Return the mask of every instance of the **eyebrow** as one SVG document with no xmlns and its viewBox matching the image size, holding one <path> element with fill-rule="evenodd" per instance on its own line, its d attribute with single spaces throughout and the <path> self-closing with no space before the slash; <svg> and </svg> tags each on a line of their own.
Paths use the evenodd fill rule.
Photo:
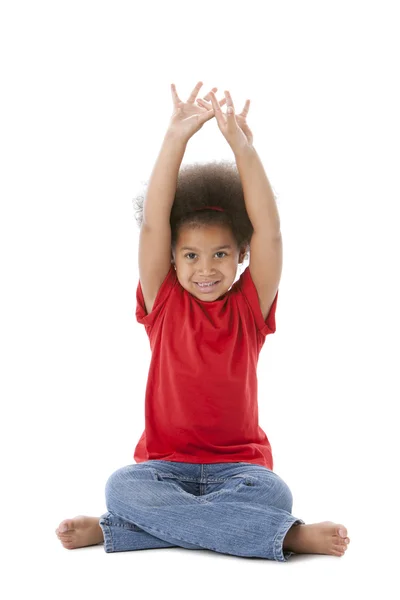
<svg viewBox="0 0 400 600">
<path fill-rule="evenodd" d="M 212 250 L 230 249 L 232 249 L 232 246 L 230 245 L 225 245 L 221 246 L 212 248 Z M 183 246 L 181 249 L 181 251 L 188 250 L 194 250 L 198 251 L 199 249 L 195 247 L 191 247 Z"/>
</svg>

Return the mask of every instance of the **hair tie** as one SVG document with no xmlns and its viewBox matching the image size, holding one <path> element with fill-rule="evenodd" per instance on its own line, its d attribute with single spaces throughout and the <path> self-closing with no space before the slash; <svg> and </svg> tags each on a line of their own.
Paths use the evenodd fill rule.
<svg viewBox="0 0 400 600">
<path fill-rule="evenodd" d="M 195 209 L 193 209 L 197 211 L 200 210 L 210 209 L 219 211 L 224 212 L 224 209 L 220 207 L 210 206 L 205 206 L 207 207 L 203 207 Z"/>
</svg>

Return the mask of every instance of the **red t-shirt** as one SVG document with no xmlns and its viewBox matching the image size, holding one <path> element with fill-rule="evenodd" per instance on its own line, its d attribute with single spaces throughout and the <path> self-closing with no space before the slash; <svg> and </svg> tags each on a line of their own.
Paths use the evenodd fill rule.
<svg viewBox="0 0 400 600">
<path fill-rule="evenodd" d="M 273 461 L 270 444 L 266 435 L 258 425 L 257 366 L 259 354 L 267 335 L 275 332 L 275 314 L 278 291 L 265 322 L 260 307 L 257 292 L 248 267 L 226 293 L 215 301 L 201 301 L 182 287 L 172 265 L 159 290 L 150 315 L 146 311 L 140 279 L 138 283 L 136 317 L 138 322 L 144 325 L 149 338 L 152 353 L 145 395 L 145 429 L 134 451 L 134 460 L 139 463 L 149 460 L 163 460 L 193 463 L 245 462 L 258 464 L 273 470 Z"/>
</svg>

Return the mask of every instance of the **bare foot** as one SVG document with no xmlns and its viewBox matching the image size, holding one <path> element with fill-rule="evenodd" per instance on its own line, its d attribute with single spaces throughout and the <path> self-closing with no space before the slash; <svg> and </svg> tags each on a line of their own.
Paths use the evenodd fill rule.
<svg viewBox="0 0 400 600">
<path fill-rule="evenodd" d="M 58 538 L 61 542 L 64 548 L 71 549 L 103 543 L 104 539 L 103 532 L 99 524 L 99 518 L 79 515 L 72 519 L 63 520 L 55 531 Z M 66 532 L 62 531 L 64 525 Z"/>
<path fill-rule="evenodd" d="M 289 551 L 296 553 L 325 554 L 339 556 L 343 556 L 348 546 L 350 540 L 347 536 L 347 529 L 342 525 L 328 521 L 319 523 L 313 524 L 297 524 L 292 526 L 288 531 L 283 542 L 283 549 Z"/>
</svg>

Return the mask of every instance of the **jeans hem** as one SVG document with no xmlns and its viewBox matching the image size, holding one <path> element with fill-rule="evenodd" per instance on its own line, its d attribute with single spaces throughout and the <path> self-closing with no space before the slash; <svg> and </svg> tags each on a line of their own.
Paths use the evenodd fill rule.
<svg viewBox="0 0 400 600">
<path fill-rule="evenodd" d="M 285 550 L 283 550 L 283 541 L 288 531 L 293 525 L 298 524 L 305 524 L 304 521 L 295 517 L 291 517 L 293 518 L 288 518 L 286 522 L 278 532 L 275 538 L 273 545 L 274 558 L 278 561 L 286 562 L 289 557 L 292 556 L 293 552 Z"/>
<path fill-rule="evenodd" d="M 103 532 L 104 542 L 104 549 L 106 553 L 110 553 L 114 551 L 112 536 L 111 529 L 109 525 L 109 521 L 105 518 L 101 517 L 99 521 L 99 524 Z"/>
</svg>

